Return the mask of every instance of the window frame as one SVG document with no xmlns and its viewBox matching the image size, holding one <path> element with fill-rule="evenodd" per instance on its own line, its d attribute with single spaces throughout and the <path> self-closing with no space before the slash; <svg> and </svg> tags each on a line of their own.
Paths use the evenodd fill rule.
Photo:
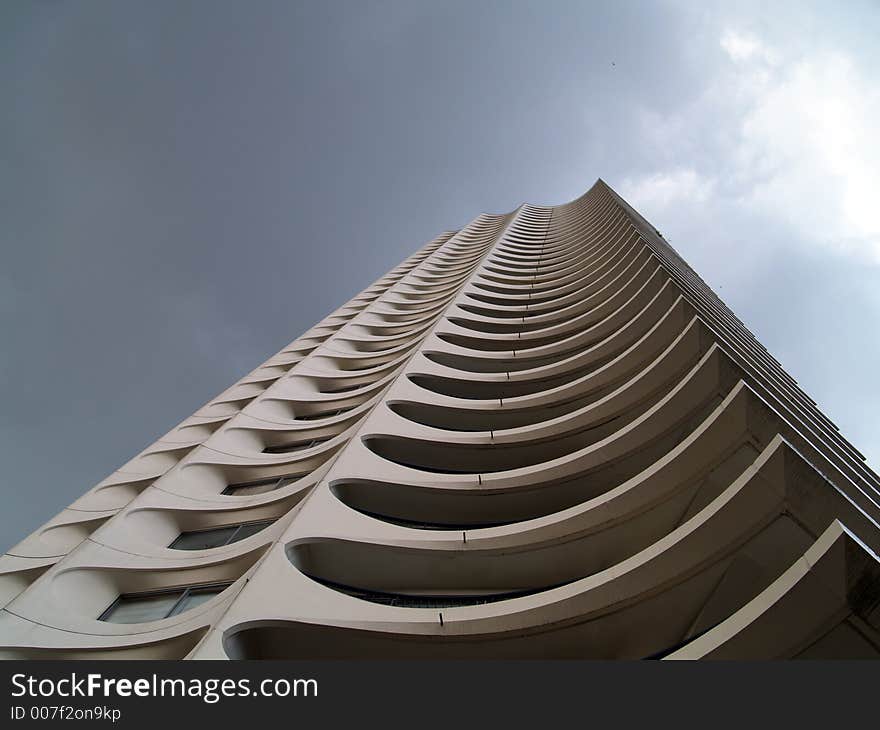
<svg viewBox="0 0 880 730">
<path fill-rule="evenodd" d="M 354 409 L 358 406 L 350 406 L 341 408 L 335 410 L 303 415 L 304 416 L 296 416 L 293 420 L 304 421 L 314 421 L 321 420 L 337 416 Z"/>
<path fill-rule="evenodd" d="M 151 598 L 157 596 L 179 593 L 179 597 L 163 617 L 133 623 L 147 623 L 167 619 L 186 612 L 176 613 L 179 607 L 184 600 L 194 593 L 198 593 L 209 589 L 218 588 L 217 595 L 232 585 L 233 581 L 226 582 L 222 581 L 184 586 L 180 586 L 151 591 L 128 593 L 120 593 L 105 610 L 98 615 L 97 620 L 124 626 L 124 622 L 115 622 L 108 620 L 122 601 L 143 598 Z"/>
<path fill-rule="evenodd" d="M 228 485 L 219 493 L 224 496 L 259 496 L 257 495 L 237 495 L 235 490 L 255 486 L 274 484 L 274 487 L 259 494 L 267 493 L 275 491 L 287 485 L 281 483 L 288 479 L 292 483 L 310 474 L 312 470 L 303 472 L 262 478 L 245 482 L 240 482 Z"/>
<path fill-rule="evenodd" d="M 318 445 L 330 441 L 336 435 L 328 435 L 307 440 L 287 442 L 276 445 L 265 447 L 261 453 L 272 454 L 295 453 L 313 448 Z"/>
<path fill-rule="evenodd" d="M 185 535 L 194 535 L 227 529 L 231 528 L 235 528 L 225 542 L 205 548 L 196 548 L 191 550 L 196 550 L 213 549 L 226 546 L 247 538 L 234 539 L 243 527 L 260 524 L 264 525 L 264 529 L 278 520 L 276 519 L 256 520 L 248 522 L 235 523 L 196 530 L 184 530 L 168 545 L 168 549 L 187 551 L 189 549 L 183 548 L 175 548 L 173 545 Z"/>
</svg>

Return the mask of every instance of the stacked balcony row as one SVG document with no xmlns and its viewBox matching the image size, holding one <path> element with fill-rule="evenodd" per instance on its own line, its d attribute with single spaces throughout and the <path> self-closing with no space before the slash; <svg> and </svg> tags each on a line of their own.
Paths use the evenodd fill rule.
<svg viewBox="0 0 880 730">
<path fill-rule="evenodd" d="M 601 183 L 568 207 L 521 209 L 333 465 L 202 652 L 239 658 L 497 658 L 876 657 L 880 651 L 880 537 L 876 476 L 742 325 L 672 264 L 664 249 L 649 242 L 631 212 Z"/>
<path fill-rule="evenodd" d="M 192 652 L 247 580 L 268 549 L 289 524 L 303 502 L 417 346 L 489 245 L 496 223 L 477 222 L 458 235 L 446 233 L 275 356 L 192 418 L 217 418 L 210 432 L 136 483 L 111 477 L 75 504 L 82 511 L 108 506 L 102 520 L 60 552 L 6 607 L 0 619 L 6 655 L 34 657 L 136 657 L 181 658 Z M 45 528 L 33 538 L 45 542 Z M 161 450 L 160 444 L 144 454 Z"/>
</svg>

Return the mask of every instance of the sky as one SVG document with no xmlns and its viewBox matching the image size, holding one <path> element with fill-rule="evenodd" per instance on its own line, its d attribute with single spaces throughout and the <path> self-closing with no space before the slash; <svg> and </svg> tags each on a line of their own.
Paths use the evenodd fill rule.
<svg viewBox="0 0 880 730">
<path fill-rule="evenodd" d="M 652 222 L 738 315 L 874 466 L 880 466 L 880 213 L 880 43 L 880 5 L 875 2 L 602 2 L 547 0 L 244 2 L 6 0 L 0 6 L 0 457 L 3 466 L 0 550 L 10 546 L 441 231 L 460 228 L 481 212 L 504 213 L 524 202 L 542 205 L 567 203 L 602 177 Z"/>
</svg>

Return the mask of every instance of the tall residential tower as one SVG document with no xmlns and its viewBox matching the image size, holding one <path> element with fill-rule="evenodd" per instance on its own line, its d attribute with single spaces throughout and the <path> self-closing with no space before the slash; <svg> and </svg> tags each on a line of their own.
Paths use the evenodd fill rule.
<svg viewBox="0 0 880 730">
<path fill-rule="evenodd" d="M 583 197 L 559 207 L 522 206 L 508 215 L 481 215 L 458 232 L 443 234 L 191 416 L 9 551 L 0 561 L 0 655 L 33 658 L 641 658 L 877 657 L 880 652 L 880 479 L 759 342 L 650 225 L 600 180 Z"/>
</svg>

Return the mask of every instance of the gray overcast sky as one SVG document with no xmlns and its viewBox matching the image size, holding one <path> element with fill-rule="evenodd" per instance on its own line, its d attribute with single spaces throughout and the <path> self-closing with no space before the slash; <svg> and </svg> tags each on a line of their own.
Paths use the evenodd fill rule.
<svg viewBox="0 0 880 730">
<path fill-rule="evenodd" d="M 877 211 L 880 188 L 880 6 L 873 2 L 497 2 L 217 2 L 46 2 L 8 0 L 0 5 L 0 334 L 0 456 L 3 467 L 0 549 L 17 541 L 207 401 L 442 230 L 460 227 L 481 211 L 505 213 L 523 201 L 554 205 L 578 196 L 600 175 L 641 211 L 709 282 L 875 466 L 880 462 L 880 342 L 880 218 Z"/>
</svg>

